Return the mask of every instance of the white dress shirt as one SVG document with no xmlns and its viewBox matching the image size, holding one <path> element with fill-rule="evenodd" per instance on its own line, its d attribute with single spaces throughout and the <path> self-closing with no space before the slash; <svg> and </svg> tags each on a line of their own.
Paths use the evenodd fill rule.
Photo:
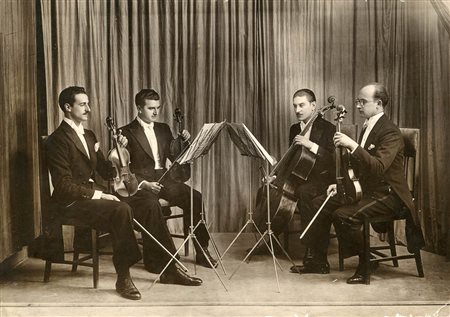
<svg viewBox="0 0 450 317">
<path fill-rule="evenodd" d="M 153 122 L 147 123 L 142 120 L 138 117 L 137 118 L 137 119 L 140 124 L 143 128 L 151 149 L 155 163 L 155 170 L 159 169 L 163 169 L 161 162 L 160 156 L 159 155 L 157 139 L 154 130 L 154 124 Z"/>
<path fill-rule="evenodd" d="M 377 122 L 384 114 L 384 112 L 382 112 L 380 113 L 375 115 L 367 119 L 364 124 L 365 125 L 367 124 L 365 131 L 360 144 L 361 147 L 364 148 L 365 144 L 370 133 Z"/>
<path fill-rule="evenodd" d="M 65 117 L 63 120 L 73 129 L 74 129 L 84 148 L 86 152 L 89 159 L 90 159 L 89 149 L 88 148 L 86 140 L 84 136 L 84 128 L 82 124 L 81 123 L 77 126 L 74 121 L 70 119 Z M 95 190 L 94 194 L 91 199 L 100 199 L 101 197 L 102 191 L 96 190 Z M 94 183 L 94 182 L 90 177 L 89 182 Z"/>
</svg>

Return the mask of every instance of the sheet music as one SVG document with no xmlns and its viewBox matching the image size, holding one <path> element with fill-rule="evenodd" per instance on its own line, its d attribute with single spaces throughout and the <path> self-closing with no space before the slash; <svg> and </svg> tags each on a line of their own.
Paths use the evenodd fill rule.
<svg viewBox="0 0 450 317">
<path fill-rule="evenodd" d="M 272 165 L 276 165 L 276 160 L 268 153 L 251 132 L 243 123 L 228 123 L 225 121 L 218 123 L 208 123 L 204 124 L 200 131 L 190 145 L 186 152 L 179 157 L 176 161 L 180 164 L 190 163 L 197 158 L 207 153 L 219 135 L 222 129 L 226 126 L 232 142 L 237 146 L 242 155 L 260 158 L 267 161 Z"/>
<path fill-rule="evenodd" d="M 243 126 L 247 133 L 247 134 L 251 139 L 253 143 L 254 144 L 255 144 L 260 152 L 262 152 L 262 153 L 264 157 L 272 166 L 276 164 L 277 162 L 265 149 L 259 142 L 256 138 L 246 126 L 242 123 Z"/>
<path fill-rule="evenodd" d="M 191 144 L 187 150 L 183 155 L 179 157 L 177 161 L 180 165 L 191 162 L 195 159 L 207 153 L 210 148 L 217 138 L 220 132 L 224 127 L 227 121 L 223 121 L 219 123 L 208 123 L 204 124 L 202 128 Z"/>
<path fill-rule="evenodd" d="M 243 123 L 227 123 L 227 129 L 231 138 L 233 142 L 239 149 L 242 155 L 256 157 L 266 160 L 272 165 L 276 164 L 276 160 L 268 153 L 251 132 Z"/>
</svg>

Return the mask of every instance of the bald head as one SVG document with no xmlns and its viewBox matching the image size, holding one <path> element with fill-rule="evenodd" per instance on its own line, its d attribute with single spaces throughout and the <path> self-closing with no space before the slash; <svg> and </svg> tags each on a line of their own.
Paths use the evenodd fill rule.
<svg viewBox="0 0 450 317">
<path fill-rule="evenodd" d="M 378 83 L 371 83 L 361 88 L 358 94 L 358 97 L 355 104 L 360 113 L 362 117 L 369 118 L 380 113 L 384 111 L 384 107 L 388 104 L 388 95 L 386 89 L 382 84 Z"/>
<path fill-rule="evenodd" d="M 361 88 L 361 90 L 366 90 L 366 92 L 370 93 L 370 95 L 373 99 L 377 99 L 381 101 L 383 108 L 384 106 L 385 108 L 388 103 L 389 99 L 387 91 L 383 84 L 375 82 L 373 82 Z"/>
</svg>

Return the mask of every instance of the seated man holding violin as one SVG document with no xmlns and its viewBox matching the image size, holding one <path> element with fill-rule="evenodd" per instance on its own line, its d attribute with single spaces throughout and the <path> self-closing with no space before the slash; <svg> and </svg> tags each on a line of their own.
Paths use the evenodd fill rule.
<svg viewBox="0 0 450 317">
<path fill-rule="evenodd" d="M 333 136 L 335 132 L 335 126 L 328 121 L 322 118 L 322 113 L 317 109 L 315 93 L 309 89 L 300 89 L 293 94 L 293 107 L 298 123 L 294 123 L 290 128 L 289 137 L 289 144 L 290 148 L 275 168 L 276 176 L 287 173 L 282 166 L 291 165 L 283 163 L 283 158 L 289 156 L 289 152 L 297 154 L 304 150 L 307 155 L 312 167 L 303 177 L 289 177 L 293 182 L 295 189 L 294 195 L 296 199 L 292 201 L 294 210 L 296 205 L 300 212 L 301 222 L 303 228 L 309 221 L 308 214 L 305 210 L 311 209 L 310 204 L 314 197 L 321 195 L 334 180 L 334 151 Z M 272 229 L 275 235 L 280 235 L 293 217 L 293 212 L 278 208 L 278 211 L 271 207 L 272 221 Z M 264 186 L 258 190 L 257 198 L 256 217 L 256 222 L 263 233 L 266 228 L 266 203 L 264 197 Z M 311 250 L 307 248 L 303 260 L 306 263 L 311 257 Z M 260 253 L 268 250 L 265 246 L 261 244 L 255 252 Z M 301 167 L 306 162 L 300 161 L 297 165 Z M 279 199 L 271 199 L 271 206 L 275 200 L 280 200 Z M 276 179 L 273 184 L 277 182 Z"/>
<path fill-rule="evenodd" d="M 180 147 L 174 146 L 177 141 L 184 143 L 191 137 L 187 130 L 182 131 L 177 139 L 173 138 L 170 128 L 167 124 L 158 122 L 161 106 L 159 93 L 152 89 L 143 89 L 135 95 L 135 102 L 138 112 L 137 118 L 121 129 L 123 134 L 129 141 L 127 146 L 131 159 L 130 169 L 136 175 L 139 185 L 138 197 L 157 202 L 160 197 L 183 209 L 185 230 L 190 226 L 191 202 L 191 188 L 185 184 L 186 178 L 180 181 L 175 180 L 173 174 L 167 173 L 166 164 L 167 158 L 173 162 L 181 151 Z M 209 267 L 208 259 L 215 267 L 217 263 L 208 251 L 209 235 L 204 225 L 200 224 L 194 232 L 200 245 L 194 244 L 196 251 L 196 264 Z M 194 226 L 200 221 L 202 208 L 202 195 L 194 189 L 193 194 L 193 212 Z M 144 262 L 146 269 L 152 272 L 160 269 L 154 267 L 154 258 L 152 254 L 152 246 L 148 247 L 144 240 Z M 128 202 L 133 206 L 134 198 Z M 149 224 L 149 220 L 144 223 Z M 206 255 L 202 252 L 201 247 Z"/>
<path fill-rule="evenodd" d="M 298 268 L 300 273 L 315 273 L 328 274 L 330 269 L 327 259 L 327 253 L 330 228 L 333 223 L 345 257 L 359 255 L 359 264 L 354 275 L 347 279 L 347 284 L 365 284 L 365 278 L 363 271 L 364 256 L 363 247 L 363 238 L 361 229 L 364 217 L 391 214 L 405 206 L 409 209 L 414 220 L 418 226 L 418 219 L 403 170 L 403 151 L 404 145 L 401 133 L 397 126 L 383 113 L 388 103 L 388 95 L 385 87 L 378 83 L 371 83 L 361 88 L 355 103 L 355 107 L 366 120 L 358 143 L 343 133 L 336 132 L 333 139 L 335 146 L 348 150 L 351 165 L 355 170 L 360 182 L 356 188 L 354 197 L 345 194 L 352 192 L 346 183 L 341 185 L 337 178 L 337 184 L 330 185 L 327 191 L 329 199 L 306 235 L 304 241 L 306 245 L 314 250 L 312 259 L 308 264 Z M 313 200 L 314 211 L 317 211 L 326 199 L 324 195 Z M 362 194 L 357 188 L 362 189 Z"/>
<path fill-rule="evenodd" d="M 59 98 L 59 105 L 64 113 L 64 118 L 60 125 L 47 139 L 45 145 L 48 164 L 54 189 L 51 200 L 58 208 L 58 212 L 62 212 L 64 217 L 75 218 L 98 230 L 111 233 L 113 252 L 113 262 L 117 275 L 116 290 L 122 297 L 135 300 L 142 298 L 130 276 L 129 268 L 141 259 L 140 251 L 134 233 L 131 207 L 114 196 L 95 189 L 95 181 L 97 174 L 105 179 L 109 179 L 114 176 L 114 170 L 109 161 L 105 160 L 94 133 L 90 130 L 83 128 L 82 122 L 86 122 L 91 109 L 86 91 L 81 87 L 69 87 L 61 91 Z M 123 137 L 118 140 L 126 146 L 127 139 Z"/>
</svg>

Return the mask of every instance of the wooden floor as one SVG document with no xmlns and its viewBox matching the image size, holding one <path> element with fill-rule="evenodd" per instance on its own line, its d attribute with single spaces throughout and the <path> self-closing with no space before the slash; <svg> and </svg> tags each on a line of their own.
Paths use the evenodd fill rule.
<svg viewBox="0 0 450 317">
<path fill-rule="evenodd" d="M 78 272 L 72 273 L 67 265 L 54 265 L 49 283 L 42 283 L 44 262 L 38 259 L 29 259 L 1 279 L 1 307 L 0 316 L 186 316 L 450 316 L 450 265 L 443 257 L 426 252 L 422 252 L 425 274 L 425 278 L 418 278 L 414 260 L 401 261 L 398 269 L 389 264 L 382 264 L 374 274 L 370 285 L 349 285 L 345 283 L 346 278 L 352 275 L 357 264 L 357 259 L 347 259 L 345 272 L 338 272 L 336 246 L 333 240 L 328 257 L 333 271 L 327 275 L 302 275 L 289 273 L 290 262 L 283 257 L 277 257 L 284 271 L 278 270 L 280 293 L 278 289 L 272 258 L 268 256 L 254 256 L 248 264 L 242 264 L 231 280 L 229 278 L 245 255 L 245 250 L 255 242 L 253 234 L 245 234 L 224 258 L 226 276 L 220 268 L 218 272 L 227 289 L 223 286 L 213 270 L 197 266 L 196 275 L 205 280 L 201 287 L 188 287 L 156 284 L 150 288 L 156 276 L 145 271 L 141 262 L 132 267 L 132 278 L 142 294 L 142 301 L 128 301 L 118 296 L 114 290 L 115 275 L 110 256 L 102 256 L 100 266 L 100 281 L 98 289 L 93 289 L 91 271 L 87 268 L 79 268 Z M 219 249 L 223 253 L 235 234 L 213 234 Z M 291 250 L 295 262 L 300 262 L 302 250 L 295 237 L 291 242 Z M 192 258 L 181 257 L 187 265 L 191 274 L 195 274 Z M 400 253 L 405 251 L 405 247 L 399 247 Z"/>
</svg>

